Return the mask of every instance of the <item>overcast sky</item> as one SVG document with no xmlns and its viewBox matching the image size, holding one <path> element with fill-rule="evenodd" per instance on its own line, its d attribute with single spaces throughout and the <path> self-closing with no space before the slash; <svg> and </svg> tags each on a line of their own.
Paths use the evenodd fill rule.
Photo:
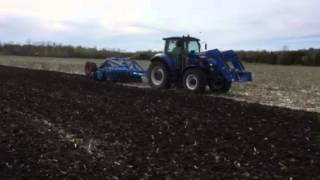
<svg viewBox="0 0 320 180">
<path fill-rule="evenodd" d="M 163 45 L 162 38 L 168 36 L 173 36 L 190 34 L 207 42 L 209 48 L 230 49 L 248 49 L 255 50 L 259 49 L 276 50 L 281 49 L 286 45 L 290 49 L 307 48 L 311 47 L 320 48 L 320 0 L 314 0 L 216 0 L 139 0 L 0 0 L 0 42 L 6 42 L 11 41 L 24 43 L 30 40 L 34 42 L 39 41 L 49 41 L 67 44 L 104 48 L 117 48 L 131 51 L 148 49 L 161 50 Z"/>
</svg>

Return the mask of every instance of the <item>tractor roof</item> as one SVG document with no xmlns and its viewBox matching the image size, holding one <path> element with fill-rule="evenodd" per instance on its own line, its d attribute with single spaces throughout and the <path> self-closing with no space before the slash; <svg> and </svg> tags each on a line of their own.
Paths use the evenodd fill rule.
<svg viewBox="0 0 320 180">
<path fill-rule="evenodd" d="M 184 36 L 180 37 L 178 36 L 174 36 L 176 37 L 171 37 L 163 38 L 163 40 L 178 40 L 183 38 L 187 39 L 192 40 L 200 41 L 200 39 L 188 36 Z"/>
</svg>

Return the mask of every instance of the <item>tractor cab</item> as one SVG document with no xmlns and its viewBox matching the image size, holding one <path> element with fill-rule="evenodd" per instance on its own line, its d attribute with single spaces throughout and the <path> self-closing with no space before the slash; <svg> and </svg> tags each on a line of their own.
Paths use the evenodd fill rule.
<svg viewBox="0 0 320 180">
<path fill-rule="evenodd" d="M 177 70 L 182 71 L 187 65 L 189 63 L 188 60 L 193 57 L 200 53 L 200 44 L 199 39 L 188 36 L 184 36 L 180 37 L 172 37 L 164 38 L 165 42 L 165 46 L 164 50 L 165 54 L 169 55 L 174 61 L 176 65 Z"/>
</svg>

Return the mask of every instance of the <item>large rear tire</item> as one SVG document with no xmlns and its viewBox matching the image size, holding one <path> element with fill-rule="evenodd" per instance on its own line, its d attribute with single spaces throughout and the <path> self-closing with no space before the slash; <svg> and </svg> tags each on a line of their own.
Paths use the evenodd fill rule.
<svg viewBox="0 0 320 180">
<path fill-rule="evenodd" d="M 86 62 L 84 69 L 86 77 L 87 76 L 88 77 L 92 76 L 93 73 L 97 70 L 97 66 L 96 63 L 90 62 Z"/>
<path fill-rule="evenodd" d="M 209 80 L 208 84 L 212 92 L 219 93 L 226 93 L 230 90 L 231 86 L 231 82 L 227 81 L 224 77 L 223 75 L 219 74 L 217 75 L 211 79 Z"/>
<path fill-rule="evenodd" d="M 183 87 L 188 91 L 194 93 L 202 93 L 205 91 L 206 85 L 206 75 L 203 70 L 202 70 L 198 68 L 195 68 L 186 70 L 183 76 Z"/>
<path fill-rule="evenodd" d="M 169 89 L 171 85 L 169 74 L 169 70 L 165 64 L 161 62 L 157 61 L 150 63 L 150 65 L 147 74 L 147 76 L 149 84 L 152 88 L 159 89 Z"/>
</svg>

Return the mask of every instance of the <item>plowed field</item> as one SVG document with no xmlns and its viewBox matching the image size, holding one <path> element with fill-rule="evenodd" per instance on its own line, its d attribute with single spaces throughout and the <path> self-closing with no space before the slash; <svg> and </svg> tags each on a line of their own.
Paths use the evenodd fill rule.
<svg viewBox="0 0 320 180">
<path fill-rule="evenodd" d="M 0 66 L 0 179 L 104 179 L 224 179 L 228 178 L 249 179 L 320 179 L 320 156 L 316 144 L 316 125 L 320 114 L 241 102 L 221 98 L 187 94 L 179 91 L 157 91 L 89 81 L 84 76 L 34 70 L 30 70 Z"/>
</svg>

